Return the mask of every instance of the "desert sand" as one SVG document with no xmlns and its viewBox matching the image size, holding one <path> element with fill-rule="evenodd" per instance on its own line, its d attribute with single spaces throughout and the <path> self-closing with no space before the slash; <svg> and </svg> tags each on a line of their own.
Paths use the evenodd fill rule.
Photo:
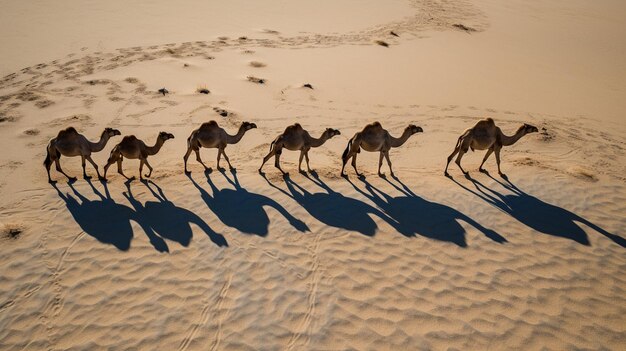
<svg viewBox="0 0 626 351">
<path fill-rule="evenodd" d="M 4 1 L 0 15 L 0 170 L 0 350 L 158 349 L 163 350 L 379 350 L 624 349 L 626 345 L 626 123 L 623 114 L 626 109 L 626 4 L 620 1 L 503 1 L 484 0 L 199 2 L 22 2 Z M 60 158 L 64 170 L 79 179 L 70 183 L 52 167 L 52 186 L 42 165 L 48 141 L 70 125 L 94 141 L 107 126 L 152 144 L 161 130 L 176 136 L 149 160 L 154 169 L 150 182 L 128 182 L 111 167 L 107 183 L 82 180 L 80 157 Z M 507 135 L 526 122 L 540 129 L 502 150 L 502 168 L 509 180 L 499 177 L 493 155 L 486 164 L 489 175 L 476 171 L 485 152 L 468 152 L 462 163 L 471 173 L 467 179 L 453 163 L 448 178 L 442 176 L 445 162 L 460 134 L 484 117 L 493 117 Z M 378 154 L 364 151 L 357 156 L 361 179 L 347 166 L 348 179 L 340 177 L 341 155 L 354 132 L 377 120 L 396 137 L 411 123 L 424 129 L 390 154 L 397 178 L 377 176 Z M 233 134 L 244 120 L 259 126 L 225 149 L 236 171 L 216 170 L 216 149 L 202 149 L 202 158 L 213 170 L 205 173 L 192 154 L 189 177 L 183 173 L 183 157 L 190 132 L 211 119 Z M 297 173 L 298 152 L 284 151 L 280 163 L 291 175 L 284 178 L 269 160 L 262 175 L 256 172 L 275 137 L 296 121 L 317 138 L 328 127 L 342 132 L 309 153 L 314 173 Z M 120 135 L 93 157 L 101 170 Z M 138 177 L 138 160 L 124 160 L 124 173 Z"/>
</svg>

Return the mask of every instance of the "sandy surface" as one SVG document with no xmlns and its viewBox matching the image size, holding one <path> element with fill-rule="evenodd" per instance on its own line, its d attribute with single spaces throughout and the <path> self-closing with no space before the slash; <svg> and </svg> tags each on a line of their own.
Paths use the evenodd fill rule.
<svg viewBox="0 0 626 351">
<path fill-rule="evenodd" d="M 110 2 L 85 5 L 67 0 L 46 8 L 41 3 L 8 1 L 0 14 L 0 149 L 0 222 L 3 253 L 0 257 L 0 349 L 150 349 L 177 350 L 236 349 L 291 350 L 314 349 L 623 349 L 626 345 L 626 215 L 626 125 L 622 114 L 626 107 L 626 40 L 622 1 L 550 1 L 421 1 L 266 2 L 263 6 L 243 2 L 201 3 Z M 74 126 L 93 141 L 108 126 L 152 143 L 160 130 L 175 134 L 150 161 L 155 169 L 150 183 L 127 182 L 111 168 L 108 183 L 80 180 L 70 184 L 53 168 L 54 187 L 47 183 L 43 162 L 47 142 L 66 126 Z M 490 175 L 476 172 L 484 152 L 470 153 L 463 160 L 472 178 L 466 179 L 454 164 L 450 169 L 453 179 L 443 177 L 444 164 L 459 134 L 488 115 L 509 135 L 522 123 L 534 124 L 541 130 L 504 149 L 502 166 L 509 180 L 498 177 L 493 157 L 487 164 Z M 397 178 L 376 176 L 377 154 L 362 152 L 357 162 L 367 178 L 340 178 L 341 155 L 350 136 L 375 119 L 396 136 L 411 122 L 425 129 L 390 154 Z M 226 150 L 237 172 L 216 170 L 214 150 L 202 149 L 202 156 L 214 170 L 207 174 L 191 156 L 189 178 L 182 171 L 187 135 L 203 122 L 213 119 L 232 134 L 244 120 L 259 125 Z M 269 161 L 263 177 L 256 172 L 271 140 L 296 121 L 317 137 L 328 126 L 343 132 L 309 154 L 316 174 L 297 173 L 298 152 L 284 151 L 281 161 L 291 176 L 285 180 Z M 71 175 L 81 176 L 80 158 L 61 158 L 62 167 Z M 92 158 L 102 167 L 119 136 Z M 138 176 L 138 161 L 124 160 L 125 173 Z M 264 85 L 247 81 L 248 75 L 264 79 Z M 165 86 L 171 92 L 164 97 L 156 91 Z"/>
</svg>

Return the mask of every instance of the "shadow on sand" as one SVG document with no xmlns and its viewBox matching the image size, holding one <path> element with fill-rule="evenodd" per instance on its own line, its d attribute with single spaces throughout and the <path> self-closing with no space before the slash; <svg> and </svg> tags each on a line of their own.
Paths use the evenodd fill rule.
<svg viewBox="0 0 626 351">
<path fill-rule="evenodd" d="M 327 225 L 351 231 L 355 231 L 368 236 L 375 235 L 377 228 L 377 224 L 369 215 L 375 215 L 388 222 L 394 224 L 392 220 L 381 211 L 372 206 L 361 201 L 350 197 L 346 197 L 330 188 L 327 184 L 317 177 L 304 176 L 324 190 L 323 192 L 319 192 L 311 193 L 292 180 L 289 176 L 284 176 L 283 178 L 287 187 L 287 191 L 270 182 L 264 175 L 262 175 L 269 185 L 296 201 L 300 205 L 312 216 L 321 222 Z"/>
<path fill-rule="evenodd" d="M 626 240 L 620 236 L 610 233 L 591 222 L 563 208 L 545 202 L 524 192 L 507 179 L 503 182 L 493 177 L 487 173 L 488 176 L 512 193 L 507 195 L 502 194 L 486 186 L 477 180 L 470 177 L 466 177 L 473 183 L 476 190 L 471 189 L 451 178 L 457 185 L 506 213 L 531 228 L 539 232 L 550 235 L 570 239 L 584 245 L 590 245 L 587 234 L 576 222 L 586 225 L 621 246 L 626 248 Z"/>
<path fill-rule="evenodd" d="M 323 190 L 322 192 L 310 192 L 287 176 L 284 179 L 287 190 L 281 188 L 264 177 L 268 184 L 293 199 L 315 218 L 326 225 L 351 231 L 355 231 L 365 235 L 372 236 L 376 233 L 377 225 L 371 215 L 375 215 L 386 222 L 399 232 L 407 237 L 419 235 L 433 239 L 450 242 L 462 247 L 466 247 L 465 230 L 457 221 L 463 221 L 475 227 L 488 237 L 497 242 L 501 243 L 506 242 L 505 238 L 486 228 L 462 213 L 450 207 L 422 199 L 400 182 L 401 187 L 387 180 L 394 188 L 401 192 L 403 196 L 393 197 L 380 190 L 361 177 L 365 191 L 347 179 L 354 189 L 373 202 L 376 206 L 370 205 L 360 200 L 344 196 L 331 188 L 313 173 L 311 176 L 304 174 L 305 177 Z"/>
<path fill-rule="evenodd" d="M 183 246 L 187 247 L 190 243 L 193 235 L 191 224 L 198 226 L 210 239 L 214 243 L 218 246 L 228 246 L 226 239 L 220 234 L 217 233 L 209 227 L 207 223 L 194 213 L 186 209 L 176 206 L 172 201 L 168 200 L 163 191 L 158 185 L 151 181 L 142 182 L 158 201 L 147 201 L 143 205 L 133 197 L 131 190 L 130 183 L 127 181 L 127 191 L 124 195 L 135 209 L 138 222 L 144 229 L 149 228 L 149 230 L 157 233 L 160 237 L 177 242 Z M 160 248 L 153 244 L 157 250 Z"/>
<path fill-rule="evenodd" d="M 129 192 L 123 194 L 135 209 L 116 203 L 111 197 L 106 183 L 102 183 L 104 187 L 104 195 L 88 180 L 89 185 L 100 200 L 91 200 L 83 195 L 70 183 L 68 184 L 74 194 L 62 193 L 56 184 L 52 184 L 74 219 L 84 232 L 103 243 L 110 244 L 123 251 L 129 250 L 133 235 L 131 221 L 138 223 L 148 237 L 154 248 L 160 252 L 169 252 L 169 248 L 163 238 L 175 241 L 187 246 L 191 239 L 191 230 L 189 223 L 197 224 L 218 246 L 227 246 L 226 240 L 220 235 L 211 230 L 204 221 L 191 212 L 176 206 L 165 198 L 161 190 L 153 183 L 160 193 L 156 194 L 150 186 L 146 185 L 159 201 L 155 202 L 147 202 L 143 205 L 133 197 L 130 188 L 130 182 L 125 183 Z"/>
<path fill-rule="evenodd" d="M 52 184 L 59 196 L 65 203 L 67 208 L 77 223 L 84 232 L 101 242 L 106 244 L 110 244 L 121 250 L 125 251 L 129 249 L 131 241 L 133 237 L 133 231 L 130 221 L 136 219 L 136 214 L 130 207 L 116 203 L 110 196 L 108 188 L 105 183 L 104 187 L 105 195 L 104 195 L 94 187 L 92 181 L 87 181 L 93 191 L 100 199 L 98 200 L 90 200 L 77 191 L 70 181 L 68 184 L 74 195 L 61 192 L 55 183 Z"/>
<path fill-rule="evenodd" d="M 231 170 L 232 178 L 227 175 L 225 171 L 220 171 L 224 177 L 234 188 L 217 189 L 210 176 L 211 172 L 205 172 L 207 182 L 211 190 L 211 194 L 203 188 L 189 175 L 188 176 L 193 185 L 197 188 L 200 193 L 202 198 L 213 213 L 226 225 L 248 234 L 255 234 L 261 236 L 267 236 L 270 220 L 264 208 L 266 206 L 273 208 L 286 218 L 293 227 L 301 232 L 309 231 L 308 226 L 303 222 L 292 215 L 282 206 L 271 198 L 255 193 L 250 192 L 241 187 L 238 180 L 236 170 Z"/>
<path fill-rule="evenodd" d="M 467 247 L 466 232 L 458 221 L 462 221 L 474 227 L 496 243 L 506 243 L 506 239 L 494 231 L 484 227 L 470 217 L 451 207 L 424 199 L 418 196 L 409 188 L 397 178 L 393 178 L 398 184 L 386 178 L 382 178 L 400 192 L 401 196 L 393 197 L 380 190 L 363 178 L 359 178 L 366 190 L 361 189 L 348 179 L 347 180 L 358 192 L 369 199 L 397 223 L 396 230 L 407 237 L 418 235 L 437 240 L 450 242 L 462 247 Z"/>
</svg>

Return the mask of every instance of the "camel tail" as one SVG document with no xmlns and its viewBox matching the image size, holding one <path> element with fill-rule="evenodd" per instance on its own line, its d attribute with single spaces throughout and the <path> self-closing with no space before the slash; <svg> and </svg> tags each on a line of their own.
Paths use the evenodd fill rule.
<svg viewBox="0 0 626 351">
<path fill-rule="evenodd" d="M 117 145 L 111 150 L 110 155 L 108 160 L 114 159 L 113 158 L 113 156 L 114 154 L 119 152 L 119 145 Z"/>
<path fill-rule="evenodd" d="M 192 145 L 192 140 L 195 134 L 196 136 L 197 134 L 197 130 L 193 132 L 192 132 L 188 138 L 187 139 L 187 144 L 188 148 L 193 148 L 194 145 Z M 197 141 L 196 139 L 196 143 L 197 145 Z"/>
<path fill-rule="evenodd" d="M 350 147 L 352 143 L 356 136 L 355 134 L 349 141 L 348 140 L 347 146 L 342 155 L 342 160 L 344 160 L 345 161 L 350 149 Z"/>
<path fill-rule="evenodd" d="M 187 139 L 187 143 L 188 149 L 191 148 L 191 139 L 193 134 L 192 132 L 192 136 L 191 134 Z"/>
<path fill-rule="evenodd" d="M 273 140 L 270 144 L 269 151 L 270 153 L 272 149 L 273 148 L 276 141 L 277 140 Z"/>
<path fill-rule="evenodd" d="M 460 143 L 461 144 L 463 139 L 469 135 L 471 131 L 471 129 L 466 131 L 458 138 L 457 143 L 455 147 L 455 150 L 460 147 Z"/>
</svg>

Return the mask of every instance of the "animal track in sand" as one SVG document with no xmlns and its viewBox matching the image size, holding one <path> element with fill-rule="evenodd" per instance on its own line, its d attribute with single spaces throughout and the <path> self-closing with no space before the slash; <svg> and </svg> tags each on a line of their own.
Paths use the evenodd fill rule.
<svg viewBox="0 0 626 351">
<path fill-rule="evenodd" d="M 34 128 L 30 128 L 23 131 L 23 134 L 26 135 L 31 136 L 35 136 L 40 134 L 40 131 L 38 129 Z"/>
<path fill-rule="evenodd" d="M 252 61 L 248 64 L 251 66 L 257 68 L 265 67 L 266 65 L 267 64 L 257 61 Z"/>
<path fill-rule="evenodd" d="M 60 127 L 70 125 L 87 126 L 91 126 L 96 125 L 92 121 L 91 115 L 83 114 L 76 114 L 71 116 L 55 118 L 49 122 L 45 123 L 48 127 Z"/>
<path fill-rule="evenodd" d="M 266 79 L 260 78 L 253 76 L 247 76 L 247 80 L 254 83 L 260 84 L 264 84 L 266 83 Z"/>
</svg>

